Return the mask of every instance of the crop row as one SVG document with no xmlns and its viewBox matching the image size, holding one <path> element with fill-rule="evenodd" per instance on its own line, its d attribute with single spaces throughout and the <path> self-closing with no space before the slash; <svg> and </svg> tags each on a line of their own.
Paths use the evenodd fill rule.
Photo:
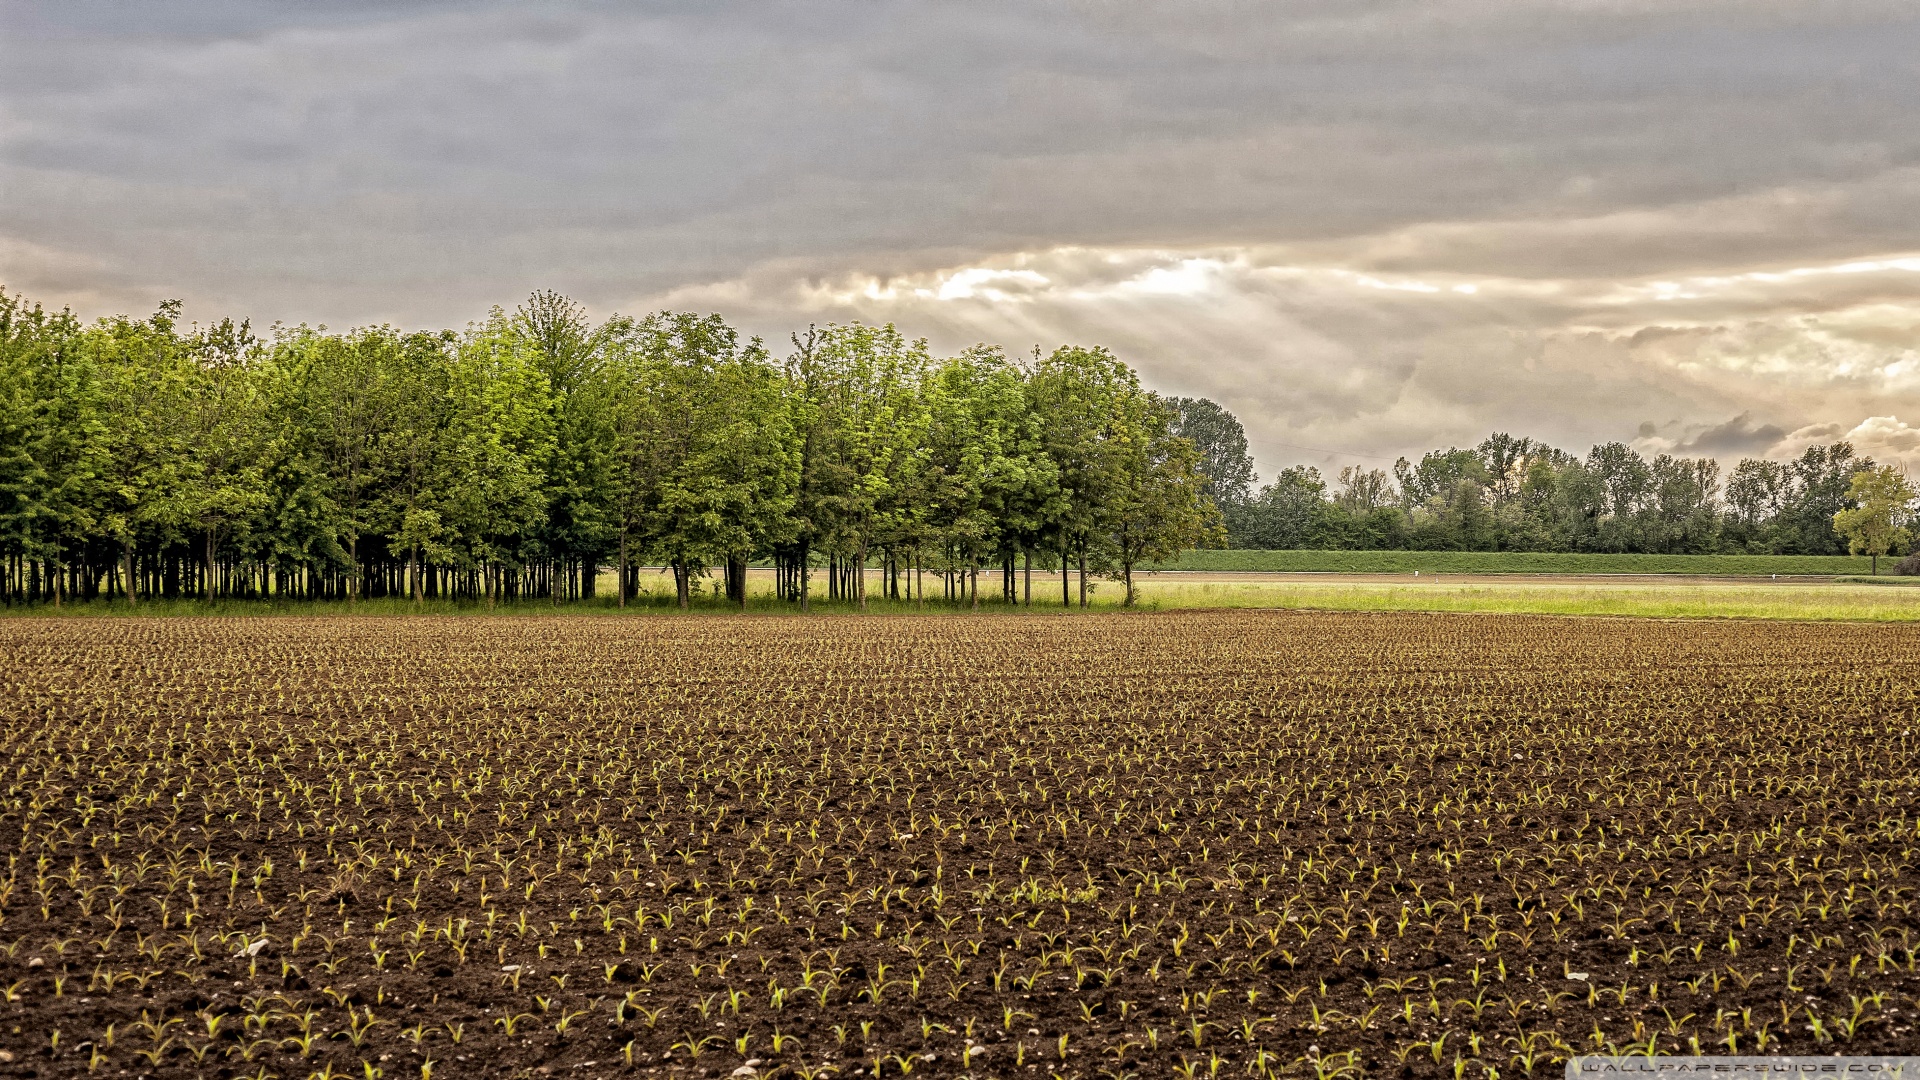
<svg viewBox="0 0 1920 1080">
<path fill-rule="evenodd" d="M 0 677 L 0 986 L 10 1060 L 47 1074 L 361 1076 L 785 1072 L 792 1075 L 1517 1075 L 1553 1073 L 1574 1052 L 1883 1052 L 1909 1045 L 1916 997 L 1913 633 L 1894 628 L 1262 613 L 1061 619 L 100 621 L 8 624 Z"/>
</svg>

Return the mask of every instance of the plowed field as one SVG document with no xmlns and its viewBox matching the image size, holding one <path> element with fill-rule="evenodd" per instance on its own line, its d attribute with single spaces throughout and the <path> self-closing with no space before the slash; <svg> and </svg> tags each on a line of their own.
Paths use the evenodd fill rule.
<svg viewBox="0 0 1920 1080">
<path fill-rule="evenodd" d="M 58 620 L 0 622 L 0 993 L 0 1076 L 771 1076 L 1555 1075 L 1574 1052 L 1909 1052 L 1916 1042 L 1916 684 L 1920 628 L 1776 623 L 1619 621 L 1468 615 L 1201 612 L 1176 614 L 946 618 Z"/>
</svg>

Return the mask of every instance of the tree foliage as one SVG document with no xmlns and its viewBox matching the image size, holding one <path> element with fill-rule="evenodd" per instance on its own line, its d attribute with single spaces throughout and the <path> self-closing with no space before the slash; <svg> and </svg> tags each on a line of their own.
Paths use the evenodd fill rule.
<svg viewBox="0 0 1920 1080">
<path fill-rule="evenodd" d="M 1594 446 L 1583 459 L 1532 439 L 1496 433 L 1474 447 L 1431 451 L 1416 461 L 1401 458 L 1391 471 L 1349 465 L 1332 486 L 1312 467 L 1289 467 L 1244 498 L 1221 500 L 1230 546 L 1246 548 L 1386 549 L 1678 554 L 1843 554 L 1850 543 L 1835 528 L 1835 514 L 1859 505 L 1860 493 L 1849 490 L 1855 473 L 1874 467 L 1844 442 L 1810 448 L 1794 461 L 1743 460 L 1724 479 L 1718 461 L 1658 455 L 1650 460 L 1622 442 Z"/>
<path fill-rule="evenodd" d="M 1889 554 L 1908 544 L 1904 506 L 1874 463 L 1843 442 L 1809 448 L 1793 461 L 1743 460 L 1723 476 L 1719 464 L 1603 444 L 1578 457 L 1533 439 L 1503 434 L 1381 468 L 1345 467 L 1331 483 L 1312 467 L 1294 466 L 1258 485 L 1241 422 L 1213 401 L 1152 395 L 1129 366 L 1102 347 L 1066 346 L 1019 360 L 983 345 L 943 358 L 891 326 L 827 325 L 794 335 L 783 358 L 715 316 L 671 311 L 595 322 L 569 298 L 545 291 L 455 332 L 277 327 L 263 339 L 245 322 L 182 326 L 180 305 L 85 323 L 0 290 L 0 592 L 7 600 L 110 596 L 585 598 L 610 567 L 624 604 L 643 565 L 671 571 L 682 604 L 714 573 L 727 596 L 744 604 L 749 563 L 773 564 L 781 596 L 803 607 L 817 594 L 863 606 L 871 586 L 894 598 L 979 602 L 982 574 L 998 568 L 1001 599 L 1031 598 L 1031 569 L 1059 570 L 1062 602 L 1086 604 L 1094 575 L 1130 584 L 1134 570 L 1192 546 L 1674 553 Z"/>
<path fill-rule="evenodd" d="M 1853 506 L 1836 512 L 1833 517 L 1834 529 L 1848 540 L 1850 553 L 1871 555 L 1876 573 L 1878 558 L 1891 552 L 1896 545 L 1905 544 L 1910 538 L 1909 524 L 1916 495 L 1914 488 L 1898 470 L 1890 465 L 1872 469 L 1865 469 L 1853 474 L 1847 494 Z"/>
<path fill-rule="evenodd" d="M 456 332 L 406 333 L 384 325 L 339 333 L 301 325 L 258 338 L 244 322 L 182 328 L 175 302 L 144 319 L 117 317 L 85 325 L 0 291 L 0 583 L 7 598 L 195 596 L 553 598 L 591 597 L 603 567 L 613 567 L 621 603 L 633 593 L 641 564 L 670 569 L 682 604 L 716 570 L 728 595 L 744 603 L 749 562 L 774 562 L 783 596 L 805 605 L 814 570 L 825 565 L 828 595 L 863 604 L 874 565 L 891 597 L 921 597 L 930 570 L 947 596 L 978 600 L 980 570 L 998 562 L 1009 598 L 1016 559 L 1050 565 L 1067 552 L 1087 571 L 1126 578 L 1134 565 L 1207 539 L 1214 512 L 1199 450 L 1177 432 L 1177 411 L 1141 388 L 1132 370 L 1104 350 L 1068 348 L 1023 365 L 984 345 L 941 359 L 891 326 L 839 325 L 811 328 L 781 360 L 716 316 L 671 311 L 594 323 L 577 303 L 545 291 Z"/>
</svg>

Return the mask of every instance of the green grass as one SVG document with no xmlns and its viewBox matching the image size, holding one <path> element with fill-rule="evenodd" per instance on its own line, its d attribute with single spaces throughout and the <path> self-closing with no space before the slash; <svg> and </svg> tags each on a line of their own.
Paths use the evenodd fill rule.
<svg viewBox="0 0 1920 1080">
<path fill-rule="evenodd" d="M 1674 555 L 1378 551 L 1264 550 L 1198 550 L 1187 552 L 1156 569 L 1188 571 L 1255 572 L 1507 574 L 1656 574 L 1766 576 L 1777 574 L 1804 575 L 1869 574 L 1872 562 L 1865 556 Z M 1890 572 L 1894 559 L 1882 559 L 1881 572 Z"/>
<path fill-rule="evenodd" d="M 1207 581 L 1177 575 L 1137 577 L 1141 607 L 1147 611 L 1216 608 L 1302 608 L 1357 611 L 1435 611 L 1650 617 L 1876 621 L 1920 621 L 1920 588 L 1886 587 L 1897 584 L 1920 585 L 1920 579 L 1881 577 L 1783 580 L 1604 578 L 1529 581 L 1394 577 L 1365 580 L 1303 577 Z M 652 617 L 679 615 L 669 581 L 642 580 L 644 594 L 621 610 L 607 593 L 590 602 L 557 605 L 540 600 L 495 604 L 437 601 L 417 608 L 404 600 L 366 600 L 353 605 L 340 602 L 149 600 L 136 605 L 100 602 L 0 607 L 0 616 L 29 617 L 387 617 L 423 614 L 462 617 L 558 615 Z M 871 614 L 966 615 L 966 604 L 896 602 L 873 596 L 868 609 Z M 797 606 L 773 598 L 767 579 L 754 577 L 748 612 L 764 615 L 798 615 Z M 1034 607 L 1019 609 L 1031 614 L 1061 614 L 1058 576 L 1034 575 Z M 1092 606 L 1103 611 L 1119 607 L 1125 592 L 1116 581 L 1093 582 Z M 697 592 L 691 615 L 725 615 L 738 610 L 706 588 Z M 983 576 L 982 612 L 1006 611 L 997 601 L 997 580 Z M 818 614 L 850 614 L 852 605 L 815 596 L 811 609 Z"/>
<path fill-rule="evenodd" d="M 1141 584 L 1142 605 L 1151 609 L 1229 608 L 1290 608 L 1359 611 L 1436 611 L 1676 618 L 1734 618 L 1832 621 L 1904 622 L 1920 620 L 1920 589 L 1885 588 L 1866 583 L 1803 582 L 1792 584 L 1771 582 L 1604 580 L 1553 583 L 1445 581 L 1317 582 L 1306 580 L 1199 582 L 1160 577 Z"/>
</svg>

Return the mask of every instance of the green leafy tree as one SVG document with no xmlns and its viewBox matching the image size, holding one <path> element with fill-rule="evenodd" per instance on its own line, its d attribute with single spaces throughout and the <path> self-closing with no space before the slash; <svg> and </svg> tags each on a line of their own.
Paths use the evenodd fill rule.
<svg viewBox="0 0 1920 1080">
<path fill-rule="evenodd" d="M 555 448 L 547 379 L 535 356 L 504 313 L 496 309 L 487 322 L 471 329 L 458 346 L 449 375 L 449 410 L 442 495 L 438 512 L 446 532 L 448 547 L 474 577 L 480 593 L 491 606 L 505 589 L 509 578 L 537 548 L 547 509 L 544 481 Z"/>
<path fill-rule="evenodd" d="M 1854 473 L 1846 495 L 1855 505 L 1836 512 L 1833 517 L 1834 529 L 1848 540 L 1850 553 L 1871 555 L 1873 572 L 1877 575 L 1877 559 L 1910 539 L 1909 524 L 1916 495 L 1914 488 L 1900 472 L 1890 465 Z"/>
<path fill-rule="evenodd" d="M 440 483 L 443 458 L 447 455 L 451 415 L 449 351 L 456 341 L 450 333 L 410 333 L 402 339 L 385 372 L 390 381 L 388 423 L 379 433 L 377 447 L 384 477 L 374 518 L 390 554 L 404 554 L 403 592 L 417 603 L 424 599 L 425 577 L 422 559 L 446 566 L 456 559 L 443 541 L 447 534 L 439 510 L 445 494 Z"/>
<path fill-rule="evenodd" d="M 401 348 L 399 335 L 387 327 L 361 329 L 347 335 L 312 338 L 316 397 L 314 447 L 336 518 L 330 523 L 335 545 L 345 551 L 344 571 L 348 601 L 358 598 L 361 567 L 360 538 L 375 531 L 385 461 L 378 451 L 382 435 L 392 427 L 396 384 L 391 374 Z"/>
<path fill-rule="evenodd" d="M 1119 398 L 1115 428 L 1111 437 L 1114 479 L 1099 510 L 1106 550 L 1111 551 L 1115 577 L 1125 585 L 1124 606 L 1132 607 L 1138 600 L 1132 573 L 1139 563 L 1171 558 L 1181 550 L 1223 542 L 1224 533 L 1208 489 L 1208 477 L 1201 470 L 1203 459 L 1191 440 L 1175 432 L 1180 413 L 1149 393 L 1137 392 Z"/>
<path fill-rule="evenodd" d="M 1858 457 L 1852 444 L 1844 442 L 1809 447 L 1787 466 L 1792 477 L 1788 502 L 1778 514 L 1772 530 L 1778 538 L 1777 548 L 1781 553 L 1804 554 L 1839 554 L 1851 544 L 1833 530 L 1834 515 L 1849 506 L 1848 490 L 1855 474 L 1877 468 L 1873 459 Z"/>
<path fill-rule="evenodd" d="M 613 402 L 602 374 L 622 341 L 632 333 L 633 321 L 618 315 L 594 328 L 582 306 L 555 292 L 536 292 L 515 312 L 514 321 L 548 383 L 553 414 L 554 452 L 545 483 L 548 519 L 541 538 L 548 558 L 556 564 L 555 577 L 565 576 L 568 582 L 552 589 L 555 599 L 568 590 L 591 597 L 600 564 L 618 540 L 617 464 L 614 458 Z"/>
<path fill-rule="evenodd" d="M 753 551 L 784 537 L 799 467 L 791 416 L 783 395 L 784 384 L 757 340 L 741 345 L 737 332 L 716 315 L 661 313 L 640 326 L 644 362 L 631 368 L 634 448 L 629 457 L 641 466 L 634 478 L 638 529 L 644 548 L 665 560 L 674 570 L 678 604 L 689 607 L 693 582 L 715 560 L 727 567 L 729 597 L 745 603 L 745 563 Z"/>
<path fill-rule="evenodd" d="M 1058 478 L 1061 501 L 1050 531 L 1061 557 L 1063 607 L 1072 603 L 1065 569 L 1070 562 L 1078 562 L 1080 607 L 1088 606 L 1088 577 L 1090 556 L 1096 561 L 1105 554 L 1096 547 L 1102 536 L 1102 511 L 1123 479 L 1120 472 L 1131 459 L 1125 445 L 1126 402 L 1140 391 L 1137 375 L 1105 349 L 1063 346 L 1037 362 L 1031 375 L 1033 408 L 1044 418 L 1043 450 L 1052 459 Z"/>
<path fill-rule="evenodd" d="M 182 511 L 203 539 L 202 595 L 210 600 L 220 591 L 218 554 L 221 547 L 258 517 L 271 502 L 261 464 L 266 411 L 254 365 L 260 345 L 246 325 L 224 320 L 193 335 L 184 346 L 198 367 L 189 383 L 185 416 L 192 428 L 187 443 L 192 463 L 183 480 Z"/>
<path fill-rule="evenodd" d="M 924 341 L 908 341 L 893 327 L 856 324 L 811 328 L 805 338 L 797 336 L 785 369 L 790 391 L 797 399 L 794 414 L 802 457 L 794 514 L 802 605 L 807 604 L 812 551 L 823 550 L 840 570 L 832 587 L 863 608 L 866 602 L 866 566 L 871 546 L 901 533 L 908 514 L 915 447 L 916 392 L 931 362 Z"/>
<path fill-rule="evenodd" d="M 1238 418 L 1215 402 L 1205 398 L 1174 397 L 1163 400 L 1176 412 L 1171 433 L 1189 440 L 1195 447 L 1204 484 L 1202 492 L 1221 507 L 1251 498 L 1255 479 L 1254 466 L 1244 428 Z"/>
<path fill-rule="evenodd" d="M 1023 374 L 996 348 L 977 346 L 936 366 L 924 388 L 926 451 L 921 490 L 933 536 L 937 537 L 967 599 L 977 609 L 979 568 L 994 553 L 1008 553 L 1031 524 L 1022 519 L 1037 462 L 1044 457 L 1029 432 Z"/>
<path fill-rule="evenodd" d="M 1228 522 L 1237 546 L 1270 550 L 1279 550 L 1317 547 L 1324 543 L 1328 524 L 1327 519 L 1334 506 L 1325 500 L 1326 485 L 1318 470 L 1309 466 L 1295 466 L 1284 469 L 1254 495 L 1229 509 Z"/>
<path fill-rule="evenodd" d="M 107 433 L 101 414 L 100 389 L 89 352 L 81 346 L 82 330 L 69 312 L 52 313 L 0 290 L 0 546 L 19 570 L 7 589 L 9 599 L 35 592 L 60 602 L 65 569 L 71 557 L 83 551 L 98 529 L 101 475 L 109 467 Z"/>
<path fill-rule="evenodd" d="M 157 549 L 176 539 L 191 512 L 191 503 L 185 484 L 191 461 L 185 440 L 189 427 L 190 376 L 174 326 L 181 306 L 170 300 L 146 321 L 119 317 L 101 320 L 82 335 L 100 384 L 100 418 L 104 435 L 97 520 L 103 532 L 120 547 L 126 596 L 134 601 L 158 579 L 159 561 L 154 559 L 143 576 L 135 556 L 144 545 Z"/>
</svg>

